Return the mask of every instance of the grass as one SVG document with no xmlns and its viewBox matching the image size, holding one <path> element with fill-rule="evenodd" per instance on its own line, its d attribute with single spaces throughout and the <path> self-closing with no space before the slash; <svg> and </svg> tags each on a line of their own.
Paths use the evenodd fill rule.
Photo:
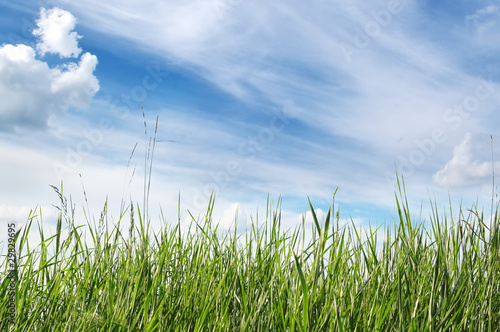
<svg viewBox="0 0 500 332">
<path fill-rule="evenodd" d="M 319 221 L 309 200 L 313 222 L 310 240 L 306 240 L 305 221 L 295 229 L 281 229 L 281 201 L 274 205 L 268 201 L 264 223 L 254 219 L 248 229 L 221 232 L 213 221 L 214 197 L 210 197 L 204 217 L 193 218 L 188 226 L 161 220 L 162 227 L 155 232 L 149 225 L 148 207 L 152 160 L 156 141 L 157 118 L 154 137 L 145 140 L 144 200 L 142 210 L 138 204 L 124 205 L 116 224 L 109 222 L 106 202 L 97 225 L 90 221 L 88 207 L 85 222 L 75 219 L 73 203 L 68 203 L 60 188 L 53 187 L 61 200 L 55 235 L 45 236 L 41 215 L 32 210 L 25 225 L 16 233 L 17 271 L 15 298 L 11 297 L 11 280 L 7 257 L 0 262 L 0 331 L 392 331 L 500 331 L 500 217 L 497 210 L 488 227 L 476 208 L 464 211 L 459 207 L 457 220 L 451 208 L 448 215 L 440 217 L 435 203 L 431 202 L 432 214 L 428 223 L 412 221 L 403 181 L 399 182 L 395 198 L 398 214 L 393 226 L 362 231 L 351 224 L 341 226 L 339 212 L 335 210 L 334 198 L 324 219 Z M 11 323 L 8 308 L 11 299 L 15 301 L 15 322 Z M 40 238 L 36 247 L 30 247 L 29 239 L 35 234 Z M 143 111 L 146 138 L 147 127 Z"/>
<path fill-rule="evenodd" d="M 434 203 L 429 227 L 411 220 L 403 182 L 395 201 L 399 216 L 393 227 L 361 233 L 353 224 L 341 227 L 333 200 L 325 220 L 318 220 L 311 205 L 313 219 L 312 240 L 305 242 L 304 225 L 292 230 L 282 230 L 279 201 L 274 207 L 268 202 L 266 220 L 261 224 L 256 219 L 245 233 L 235 229 L 221 234 L 212 220 L 213 196 L 202 219 L 192 221 L 189 230 L 183 232 L 180 224 L 163 221 L 161 230 L 154 232 L 142 216 L 138 205 L 129 205 L 115 225 L 108 227 L 106 209 L 102 213 L 98 226 L 89 222 L 79 227 L 63 195 L 57 190 L 61 204 L 56 234 L 45 237 L 40 216 L 32 215 L 17 236 L 17 262 L 16 317 L 14 325 L 9 322 L 7 309 L 9 281 L 6 260 L 1 263 L 0 331 L 500 331 L 500 307 L 499 220 L 497 214 L 488 227 L 478 210 L 458 211 L 459 219 L 453 219 L 453 211 L 441 219 Z M 38 225 L 39 245 L 31 249 L 27 238 Z M 376 239 L 383 233 L 384 239 Z"/>
</svg>

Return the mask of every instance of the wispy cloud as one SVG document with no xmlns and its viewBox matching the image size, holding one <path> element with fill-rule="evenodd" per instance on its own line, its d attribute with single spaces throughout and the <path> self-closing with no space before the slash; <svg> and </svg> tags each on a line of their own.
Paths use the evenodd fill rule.
<svg viewBox="0 0 500 332">
<path fill-rule="evenodd" d="M 498 6 L 493 5 L 489 5 L 479 9 L 475 13 L 468 15 L 466 15 L 465 20 L 466 24 L 474 30 L 477 40 L 481 43 L 486 43 L 491 44 L 500 42 L 500 10 Z"/>
<path fill-rule="evenodd" d="M 438 130 L 447 138 L 435 144 L 432 154 L 414 168 L 414 175 L 420 170 L 419 178 L 431 179 L 436 170 L 447 161 L 442 158 L 466 132 L 482 131 L 489 122 L 485 117 L 492 112 L 497 98 L 492 95 L 457 128 L 446 120 L 446 112 L 475 92 L 480 76 L 472 69 L 463 67 L 463 62 L 467 57 L 440 43 L 450 32 L 443 26 L 430 34 L 420 26 L 431 20 L 423 7 L 412 1 L 341 2 L 334 5 L 319 1 L 306 4 L 299 1 L 270 3 L 241 1 L 225 8 L 220 16 L 220 6 L 199 1 L 181 3 L 149 1 L 143 4 L 90 1 L 91 6 L 68 2 L 67 6 L 76 12 L 86 27 L 104 30 L 113 37 L 131 41 L 169 61 L 176 58 L 182 69 L 192 71 L 223 91 L 251 106 L 248 112 L 267 113 L 272 106 L 282 108 L 286 116 L 293 124 L 267 147 L 269 153 L 259 153 L 259 160 L 236 178 L 245 188 L 278 192 L 290 190 L 300 195 L 305 191 L 330 194 L 326 187 L 342 186 L 355 198 L 357 191 L 373 202 L 378 188 L 388 189 L 384 176 L 385 172 L 394 172 L 394 164 L 400 162 L 399 156 L 408 159 L 419 145 Z M 224 170 L 224 163 L 239 154 L 236 146 L 226 146 L 222 149 L 215 143 L 213 149 L 207 145 L 199 155 L 215 155 L 222 165 L 209 167 L 206 172 Z M 348 59 L 342 48 L 346 44 L 354 50 Z M 466 38 L 462 38 L 462 48 L 475 46 Z M 458 31 L 464 24 L 462 16 L 455 24 Z M 280 164 L 276 157 L 285 152 L 287 156 Z M 238 142 L 245 141 L 236 132 L 232 139 Z M 199 158 L 204 166 L 212 163 L 210 159 Z M 227 133 L 231 128 L 220 125 L 217 129 Z M 493 81 L 489 84 L 497 92 L 497 84 Z M 232 127 L 246 125 L 233 122 Z M 248 126 L 242 133 L 249 135 Z M 200 186 L 213 182 L 208 179 Z M 305 157 L 309 163 L 300 163 Z"/>
<path fill-rule="evenodd" d="M 113 25 L 111 32 L 122 38 L 132 39 L 150 49 L 172 58 L 179 58 L 218 87 L 250 103 L 255 102 L 289 106 L 289 116 L 326 132 L 333 132 L 385 148 L 397 148 L 394 144 L 401 136 L 408 135 L 412 138 L 427 135 L 425 123 L 439 124 L 445 108 L 475 84 L 476 79 L 460 70 L 454 54 L 443 51 L 438 45 L 423 39 L 416 26 L 404 22 L 405 18 L 421 14 L 414 4 L 404 1 L 400 3 L 401 9 L 383 24 L 377 23 L 376 14 L 381 11 L 388 11 L 386 2 L 379 2 L 368 5 L 361 3 L 341 3 L 334 7 L 318 3 L 303 5 L 298 2 L 270 4 L 241 2 L 221 19 L 213 9 L 193 0 L 189 3 L 167 4 L 152 2 L 140 9 L 133 3 L 105 12 L 102 4 L 95 3 L 90 12 L 80 11 L 77 4 L 71 4 L 86 20 L 87 24 L 95 26 Z M 355 47 L 355 39 L 360 30 L 371 42 L 354 55 L 350 62 L 346 61 L 340 45 L 351 44 Z M 123 19 L 110 21 L 107 15 L 118 16 L 122 13 L 141 13 L 140 28 L 129 26 Z M 379 25 L 380 32 L 373 37 L 366 36 L 365 26 Z"/>
<path fill-rule="evenodd" d="M 338 198 L 343 204 L 368 206 L 369 213 L 393 205 L 393 187 L 387 183 L 387 174 L 406 165 L 407 181 L 417 187 L 418 203 L 428 198 L 428 190 L 441 190 L 440 185 L 454 186 L 485 181 L 484 160 L 473 158 L 466 143 L 450 161 L 450 153 L 466 133 L 489 132 L 496 136 L 499 77 L 493 68 L 498 65 L 494 45 L 478 42 L 476 33 L 480 27 L 492 37 L 498 30 L 493 19 L 498 12 L 495 6 L 463 10 L 442 21 L 431 15 L 447 8 L 410 1 L 286 1 L 271 2 L 255 1 L 105 1 L 89 0 L 80 2 L 60 1 L 68 12 L 46 10 L 38 20 L 39 54 L 29 45 L 4 45 L 0 81 L 7 105 L 0 106 L 0 119 L 4 131 L 19 127 L 42 128 L 49 122 L 56 127 L 40 140 L 39 144 L 58 145 L 62 152 L 54 153 L 54 161 L 63 166 L 62 179 L 79 189 L 79 172 L 91 183 L 97 192 L 121 195 L 121 191 L 104 186 L 110 178 L 123 184 L 127 159 L 136 141 L 143 149 L 142 118 L 131 114 L 140 112 L 140 101 L 148 114 L 160 112 L 160 138 L 176 140 L 157 144 L 153 172 L 152 201 L 175 205 L 178 192 L 182 193 L 184 207 L 205 207 L 214 188 L 221 206 L 219 219 L 226 227 L 237 209 L 251 211 L 260 196 L 282 194 L 296 202 L 310 195 L 324 203 L 330 200 L 334 188 L 340 187 Z M 74 30 L 76 21 L 104 67 L 97 82 L 97 58 L 80 50 L 80 37 Z M 57 117 L 71 107 L 84 108 L 91 101 L 91 111 L 84 114 L 69 114 L 65 120 Z M 80 59 L 63 59 L 66 65 L 49 67 L 50 52 Z M 119 102 L 109 102 L 95 92 L 101 88 L 118 95 Z M 143 150 L 131 161 L 142 181 Z M 101 130 L 99 122 L 104 118 L 112 121 L 114 129 L 108 132 Z M 292 225 L 303 206 L 289 204 Z M 140 196 L 141 184 L 134 183 L 126 193 Z M 493 67 L 487 67 L 481 59 L 488 56 Z M 161 64 L 162 69 L 150 63 L 152 58 Z M 52 29 L 59 31 L 59 35 L 48 36 Z M 23 93 L 15 89 L 16 84 L 24 87 Z M 362 215 L 364 209 L 350 209 Z"/>
</svg>

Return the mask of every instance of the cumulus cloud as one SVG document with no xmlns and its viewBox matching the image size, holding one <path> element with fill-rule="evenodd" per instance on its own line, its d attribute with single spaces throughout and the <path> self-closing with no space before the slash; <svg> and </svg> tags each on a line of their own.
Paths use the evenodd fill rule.
<svg viewBox="0 0 500 332">
<path fill-rule="evenodd" d="M 97 64 L 97 57 L 87 52 L 88 53 L 83 54 L 78 65 L 73 63 L 69 64 L 64 71 L 59 71 L 59 75 L 55 75 L 51 85 L 51 92 L 55 95 L 59 95 L 63 98 L 67 107 L 72 106 L 80 108 L 84 107 L 89 103 L 91 98 L 99 89 L 99 83 L 97 79 L 93 74 Z"/>
<path fill-rule="evenodd" d="M 474 154 L 473 155 L 472 137 L 471 133 L 467 133 L 461 143 L 454 148 L 453 156 L 451 160 L 447 162 L 443 168 L 434 174 L 433 178 L 436 183 L 443 186 L 453 187 L 474 184 L 492 175 L 492 162 L 480 162 L 473 160 Z"/>
<path fill-rule="evenodd" d="M 72 30 L 75 28 L 76 19 L 72 14 L 59 8 L 54 8 L 47 10 L 41 7 L 40 16 L 36 23 L 38 28 L 33 31 L 33 35 L 39 37 L 41 42 L 37 43 L 36 47 L 38 51 L 42 56 L 46 53 L 51 53 L 58 54 L 62 57 L 78 57 L 82 50 L 78 46 L 78 39 L 82 37 Z"/>
<path fill-rule="evenodd" d="M 89 53 L 84 53 L 80 58 L 78 63 L 70 62 L 53 68 L 49 67 L 48 63 L 37 59 L 35 49 L 27 45 L 20 44 L 16 45 L 7 44 L 0 47 L 0 97 L 3 102 L 0 106 L 0 131 L 13 131 L 21 128 L 40 129 L 46 128 L 50 117 L 61 115 L 70 107 L 82 109 L 88 106 L 92 98 L 99 89 L 99 81 L 93 74 L 98 62 L 97 57 Z M 45 26 L 42 35 L 42 43 L 36 46 L 43 51 L 58 52 L 61 56 L 80 54 L 78 47 L 66 41 L 58 42 L 60 36 L 68 33 L 68 24 L 50 24 L 46 22 L 54 15 L 65 17 L 73 17 L 71 14 L 60 9 L 46 11 L 42 9 L 39 26 Z M 76 41 L 76 35 L 71 38 Z M 40 25 L 40 21 L 45 22 Z"/>
</svg>

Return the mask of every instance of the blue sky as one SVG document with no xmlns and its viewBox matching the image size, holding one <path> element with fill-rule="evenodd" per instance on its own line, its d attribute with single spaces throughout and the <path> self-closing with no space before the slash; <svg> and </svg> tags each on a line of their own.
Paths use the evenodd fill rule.
<svg viewBox="0 0 500 332">
<path fill-rule="evenodd" d="M 177 199 L 180 192 L 183 220 L 188 219 L 187 208 L 196 215 L 206 207 L 212 189 L 217 195 L 215 219 L 228 228 L 237 209 L 242 222 L 265 211 L 267 194 L 275 201 L 282 195 L 285 226 L 295 226 L 308 206 L 308 195 L 320 212 L 326 210 L 337 187 L 336 203 L 343 219 L 351 218 L 359 226 L 394 222 L 395 169 L 405 175 L 409 202 L 418 214 L 423 203 L 422 217 L 428 219 L 428 201 L 435 198 L 441 211 L 448 205 L 448 199 L 467 208 L 477 201 L 489 212 L 492 189 L 492 158 L 498 174 L 500 170 L 500 112 L 500 7 L 494 1 L 411 1 L 407 0 L 365 1 L 280 1 L 274 2 L 234 0 L 186 1 L 23 1 L 23 5 L 1 0 L 0 5 L 0 148 L 0 221 L 24 222 L 30 209 L 40 205 L 47 224 L 53 224 L 57 197 L 49 185 L 64 185 L 64 192 L 71 196 L 79 214 L 85 204 L 82 181 L 87 194 L 90 212 L 97 217 L 107 197 L 116 221 L 121 199 L 143 202 L 145 138 L 141 106 L 146 114 L 149 136 L 154 131 L 155 117 L 159 117 L 157 140 L 167 140 L 156 144 L 150 194 L 150 217 L 157 224 L 160 205 L 169 221 L 177 219 Z M 137 141 L 138 146 L 128 168 L 128 160 Z"/>
</svg>

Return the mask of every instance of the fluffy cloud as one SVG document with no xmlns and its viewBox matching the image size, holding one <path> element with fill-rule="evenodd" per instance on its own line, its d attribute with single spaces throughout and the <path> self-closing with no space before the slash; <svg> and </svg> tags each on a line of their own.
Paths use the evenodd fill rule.
<svg viewBox="0 0 500 332">
<path fill-rule="evenodd" d="M 452 159 L 446 163 L 446 165 L 433 176 L 434 180 L 437 184 L 450 187 L 476 184 L 480 181 L 492 175 L 492 162 L 482 162 L 482 163 L 473 160 L 473 154 L 472 137 L 470 133 L 467 133 L 463 140 L 454 150 Z"/>
<path fill-rule="evenodd" d="M 51 117 L 61 115 L 70 107 L 85 108 L 99 89 L 99 82 L 93 74 L 98 62 L 97 57 L 89 53 L 82 54 L 78 63 L 70 62 L 54 68 L 50 68 L 49 64 L 36 58 L 36 52 L 32 47 L 20 44 L 16 45 L 7 44 L 0 47 L 0 97 L 3 101 L 0 107 L 0 131 L 13 131 L 21 128 L 36 129 L 45 129 Z M 62 56 L 75 55 L 80 54 L 80 49 L 70 41 L 76 41 L 76 34 L 69 33 L 73 16 L 69 13 L 57 8 L 49 11 L 41 10 L 41 17 L 38 22 L 40 29 L 34 31 L 35 35 L 41 36 L 43 42 L 36 45 L 40 52 L 49 52 L 58 53 Z"/>
<path fill-rule="evenodd" d="M 99 89 L 99 83 L 97 79 L 93 74 L 97 64 L 97 57 L 87 52 L 81 56 L 80 61 L 78 65 L 73 63 L 69 64 L 64 71 L 58 71 L 57 75 L 55 75 L 50 88 L 53 95 L 61 96 L 63 104 L 62 106 L 67 107 L 74 106 L 72 107 L 84 108 L 89 103 L 91 98 Z"/>
<path fill-rule="evenodd" d="M 59 8 L 53 8 L 49 10 L 42 8 L 40 11 L 40 18 L 36 21 L 38 28 L 33 31 L 33 35 L 39 37 L 41 41 L 36 46 L 37 49 L 42 56 L 46 53 L 51 53 L 58 54 L 62 57 L 78 57 L 82 50 L 78 46 L 78 39 L 82 37 L 76 34 L 78 33 L 71 31 L 75 28 L 76 19 L 72 14 Z"/>
</svg>

